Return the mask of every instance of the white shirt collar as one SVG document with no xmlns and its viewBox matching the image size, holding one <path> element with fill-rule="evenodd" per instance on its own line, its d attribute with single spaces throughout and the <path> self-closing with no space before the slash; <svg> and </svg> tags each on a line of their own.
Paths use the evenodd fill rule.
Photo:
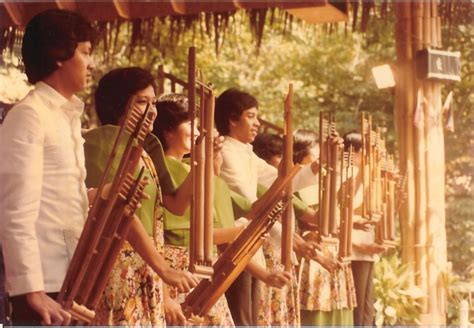
<svg viewBox="0 0 474 328">
<path fill-rule="evenodd" d="M 65 113 L 69 116 L 73 116 L 77 117 L 83 114 L 84 106 L 84 102 L 77 97 L 78 96 L 73 95 L 71 99 L 66 98 L 48 84 L 42 81 L 35 84 L 35 89 L 41 94 L 43 98 L 48 104 L 50 109 L 65 109 Z"/>
</svg>

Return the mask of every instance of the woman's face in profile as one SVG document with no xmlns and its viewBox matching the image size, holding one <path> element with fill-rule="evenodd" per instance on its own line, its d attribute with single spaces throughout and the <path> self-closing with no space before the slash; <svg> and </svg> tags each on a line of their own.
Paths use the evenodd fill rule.
<svg viewBox="0 0 474 328">
<path fill-rule="evenodd" d="M 153 123 L 156 118 L 157 114 L 156 105 L 155 107 L 156 97 L 155 92 L 153 86 L 150 85 L 144 89 L 141 90 L 135 93 L 136 100 L 135 101 L 135 105 L 140 111 L 143 115 L 148 105 L 149 107 L 149 112 L 153 113 L 153 121 L 150 128 L 150 133 L 153 128 Z"/>
</svg>

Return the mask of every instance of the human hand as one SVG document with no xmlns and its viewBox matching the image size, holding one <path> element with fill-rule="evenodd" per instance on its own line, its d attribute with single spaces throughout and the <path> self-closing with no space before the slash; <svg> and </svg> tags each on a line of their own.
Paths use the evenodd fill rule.
<svg viewBox="0 0 474 328">
<path fill-rule="evenodd" d="M 183 313 L 180 305 L 170 297 L 165 297 L 164 300 L 164 310 L 166 322 L 167 326 L 184 326 L 186 323 L 186 318 Z"/>
<path fill-rule="evenodd" d="M 294 248 L 294 250 L 297 254 L 298 256 L 303 257 L 307 259 L 313 259 L 317 256 L 317 252 L 315 251 L 319 250 L 322 251 L 322 249 L 320 245 L 315 241 L 311 240 L 307 241 L 303 241 L 302 243 L 297 243 L 295 239 Z"/>
<path fill-rule="evenodd" d="M 320 254 L 316 254 L 318 255 L 313 259 L 316 261 L 325 269 L 332 274 L 337 270 L 335 269 L 342 267 L 342 263 L 340 263 L 337 259 Z"/>
<path fill-rule="evenodd" d="M 375 243 L 371 243 L 373 244 L 366 245 L 365 248 L 367 251 L 367 253 L 371 255 L 380 254 L 386 251 L 387 249 L 387 247 L 383 245 Z"/>
<path fill-rule="evenodd" d="M 183 293 L 189 292 L 193 288 L 199 283 L 198 278 L 191 273 L 187 271 L 180 271 L 173 269 L 170 267 L 163 272 L 162 277 L 164 282 L 169 285 L 177 288 L 178 292 Z"/>
<path fill-rule="evenodd" d="M 64 326 L 69 324 L 71 320 L 71 314 L 63 309 L 60 304 L 47 295 L 44 291 L 37 291 L 39 292 L 26 293 L 26 300 L 29 306 L 42 317 L 42 325 Z"/>
<path fill-rule="evenodd" d="M 264 283 L 269 286 L 272 287 L 280 289 L 284 287 L 286 285 L 291 281 L 292 277 L 290 273 L 285 271 L 274 271 L 270 273 L 269 273 L 264 280 Z"/>
<path fill-rule="evenodd" d="M 368 231 L 369 231 L 374 224 L 375 223 L 371 221 L 366 219 L 361 219 L 363 220 L 354 221 L 353 224 L 353 228 L 357 230 Z"/>
</svg>

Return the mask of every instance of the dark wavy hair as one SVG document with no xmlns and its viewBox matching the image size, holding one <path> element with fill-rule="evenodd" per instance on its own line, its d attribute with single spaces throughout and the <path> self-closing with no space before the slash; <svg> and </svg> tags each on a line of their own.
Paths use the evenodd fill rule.
<svg viewBox="0 0 474 328">
<path fill-rule="evenodd" d="M 216 127 L 220 135 L 228 135 L 230 131 L 229 128 L 229 120 L 238 121 L 244 111 L 254 107 L 258 108 L 258 102 L 255 97 L 248 93 L 234 88 L 230 88 L 225 91 L 216 99 L 215 108 L 215 119 Z"/>
<path fill-rule="evenodd" d="M 154 123 L 153 132 L 159 139 L 162 144 L 164 150 L 166 151 L 169 147 L 166 141 L 165 134 L 174 131 L 180 124 L 189 120 L 190 119 L 188 111 L 188 102 L 187 97 L 181 94 L 168 94 L 161 96 L 156 104 L 157 112 L 157 117 Z"/>
<path fill-rule="evenodd" d="M 112 70 L 103 76 L 99 82 L 95 95 L 95 106 L 98 117 L 103 125 L 107 124 L 118 125 L 120 119 L 126 112 L 126 106 L 130 99 L 134 95 L 139 91 L 151 86 L 156 90 L 156 85 L 153 76 L 147 71 L 138 67 L 127 67 Z"/>
<path fill-rule="evenodd" d="M 40 13 L 32 18 L 26 26 L 22 46 L 22 59 L 25 67 L 25 71 L 29 82 L 34 84 L 42 80 L 58 69 L 57 61 L 65 61 L 73 57 L 79 42 L 83 42 L 88 41 L 93 42 L 95 33 L 90 23 L 82 16 L 78 13 L 72 11 L 56 9 L 52 9 Z"/>
<path fill-rule="evenodd" d="M 352 146 L 354 151 L 357 152 L 362 148 L 362 135 L 358 132 L 354 130 L 348 133 L 347 133 L 343 136 L 344 144 L 344 151 L 349 151 L 349 147 Z"/>
<path fill-rule="evenodd" d="M 268 162 L 269 162 L 272 157 L 279 155 L 283 155 L 283 141 L 282 137 L 276 134 L 264 133 L 260 133 L 262 134 L 258 134 L 252 144 L 253 146 L 253 150 L 257 155 L 259 157 L 263 159 Z"/>
<path fill-rule="evenodd" d="M 310 149 L 314 148 L 319 146 L 319 139 L 318 135 L 314 131 L 303 129 L 299 129 L 293 132 L 293 159 L 294 163 L 301 163 L 305 157 L 309 154 Z"/>
</svg>

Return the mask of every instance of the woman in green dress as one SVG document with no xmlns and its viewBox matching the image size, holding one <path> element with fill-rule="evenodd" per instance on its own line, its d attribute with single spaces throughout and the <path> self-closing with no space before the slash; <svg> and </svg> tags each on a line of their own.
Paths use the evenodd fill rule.
<svg viewBox="0 0 474 328">
<path fill-rule="evenodd" d="M 160 181 L 153 164 L 147 153 L 143 152 L 138 166 L 144 167 L 145 176 L 155 183 L 149 183 L 145 189 L 148 199 L 143 199 L 134 219 L 126 241 L 113 268 L 102 298 L 96 311 L 95 325 L 165 325 L 164 295 L 162 286 L 163 281 L 185 292 L 196 285 L 197 279 L 188 272 L 177 271 L 168 265 L 163 256 L 163 248 L 162 196 L 160 187 L 172 190 L 171 178 Z M 127 110 L 126 106 L 132 97 L 136 97 L 136 106 L 143 111 L 148 104 L 153 104 L 155 100 L 155 86 L 151 74 L 144 70 L 136 67 L 114 69 L 105 75 L 100 81 L 95 94 L 96 111 L 103 126 L 85 133 L 85 152 L 87 175 L 86 183 L 88 187 L 96 187 L 99 183 L 119 129 L 119 125 L 123 122 Z M 111 173 L 117 170 L 120 158 L 125 146 L 121 144 Z M 172 315 L 185 317 L 180 312 L 179 307 L 171 306 Z M 156 112 L 154 105 L 150 105 L 151 110 Z"/>
<path fill-rule="evenodd" d="M 301 277 L 300 283 L 301 285 L 300 293 L 301 305 L 301 324 L 307 326 L 352 325 L 352 310 L 356 304 L 354 285 L 350 264 L 339 264 L 337 269 L 327 271 L 327 267 L 315 261 L 304 261 L 300 269 Z M 312 131 L 306 130 L 297 130 L 294 134 L 294 162 L 301 164 L 312 162 L 319 157 L 319 146 L 317 134 Z M 307 204 L 313 206 L 318 206 L 317 199 L 317 185 L 299 191 L 299 197 Z M 335 262 L 337 258 L 337 246 L 324 245 L 323 251 L 327 258 Z M 310 232 L 306 238 L 311 238 L 316 233 Z M 314 239 L 319 239 L 315 235 Z"/>
<path fill-rule="evenodd" d="M 163 145 L 166 157 L 166 165 L 176 185 L 180 185 L 188 175 L 190 167 L 186 162 L 185 155 L 189 154 L 191 149 L 191 124 L 187 108 L 187 99 L 181 95 L 172 94 L 162 97 L 157 103 L 158 116 L 154 126 L 154 131 Z M 214 184 L 214 223 L 213 240 L 217 246 L 231 243 L 245 226 L 236 224 L 234 220 L 236 211 L 243 213 L 249 211 L 251 206 L 250 202 L 230 190 L 223 180 L 215 175 Z M 165 256 L 174 268 L 184 268 L 188 266 L 188 253 L 190 222 L 190 215 L 188 210 L 183 216 L 176 216 L 165 210 L 164 218 L 165 240 Z M 226 300 L 223 295 L 205 318 L 205 324 L 210 325 L 228 326 L 234 324 Z M 247 268 L 250 273 L 267 284 L 280 288 L 287 284 L 290 278 L 286 273 L 278 272 L 269 272 L 254 264 L 250 264 Z M 220 152 L 215 152 L 214 164 L 215 174 L 217 175 L 221 163 Z M 185 294 L 179 293 L 173 288 L 170 294 L 180 302 L 184 300 Z M 235 221 L 245 221 L 244 217 Z M 195 136 L 199 132 L 195 131 Z"/>
</svg>

